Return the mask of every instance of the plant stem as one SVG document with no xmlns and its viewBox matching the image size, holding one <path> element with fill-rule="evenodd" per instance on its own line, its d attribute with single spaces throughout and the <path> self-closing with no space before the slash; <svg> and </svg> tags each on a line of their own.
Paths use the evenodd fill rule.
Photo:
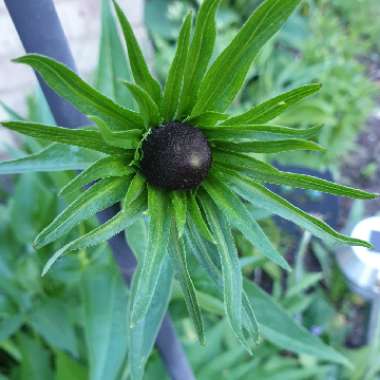
<svg viewBox="0 0 380 380">
<path fill-rule="evenodd" d="M 4 0 L 26 52 L 46 55 L 63 63 L 76 72 L 75 63 L 68 44 L 54 5 L 53 0 L 35 0 L 31 1 L 19 0 Z M 156 342 L 158 350 L 170 376 L 174 380 L 191 380 L 195 379 L 183 349 L 176 335 L 170 316 L 167 313 L 160 330 Z M 88 124 L 87 118 L 55 93 L 37 76 L 41 87 L 57 124 L 66 127 L 74 128 Z M 113 238 L 109 243 L 125 280 L 129 284 L 136 266 L 136 260 L 122 233 Z M 114 215 L 118 208 L 114 207 L 100 214 L 99 219 L 103 221 L 108 219 Z"/>
</svg>

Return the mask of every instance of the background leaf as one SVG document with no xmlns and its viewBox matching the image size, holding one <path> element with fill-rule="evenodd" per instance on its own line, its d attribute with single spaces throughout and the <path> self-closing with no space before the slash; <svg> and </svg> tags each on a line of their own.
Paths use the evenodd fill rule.
<svg viewBox="0 0 380 380">
<path fill-rule="evenodd" d="M 106 379 L 113 380 L 119 379 L 119 374 L 127 352 L 127 339 L 128 335 L 127 322 L 127 305 L 128 301 L 127 290 L 120 274 L 113 266 L 93 267 L 88 266 L 83 273 L 82 283 L 84 312 L 84 325 L 87 349 L 89 354 L 90 374 L 90 380 L 102 380 Z"/>
</svg>

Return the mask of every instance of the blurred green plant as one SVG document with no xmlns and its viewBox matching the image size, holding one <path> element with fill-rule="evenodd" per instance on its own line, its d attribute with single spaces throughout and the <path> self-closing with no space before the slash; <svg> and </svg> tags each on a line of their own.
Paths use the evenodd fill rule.
<svg viewBox="0 0 380 380">
<path fill-rule="evenodd" d="M 171 297 L 171 306 L 186 341 L 190 335 L 193 346 L 189 355 L 199 378 L 215 378 L 223 369 L 228 379 L 250 378 L 253 372 L 257 378 L 278 378 L 280 372 L 291 378 L 315 377 L 326 373 L 328 364 L 316 365 L 318 359 L 325 363 L 334 362 L 349 366 L 346 358 L 298 325 L 291 316 L 305 310 L 312 302 L 303 292 L 320 280 L 320 275 L 305 276 L 304 282 L 290 284 L 283 301 L 280 296 L 281 278 L 277 267 L 256 254 L 240 264 L 249 275 L 249 266 L 262 267 L 275 277 L 278 297 L 270 297 L 255 284 L 248 281 L 243 282 L 246 299 L 255 309 L 257 319 L 267 343 L 257 349 L 257 359 L 252 360 L 232 337 L 226 326 L 220 270 L 208 257 L 217 257 L 216 246 L 197 235 L 185 236 L 187 244 L 197 246 L 198 257 L 188 257 L 189 270 L 197 286 L 196 295 L 201 309 L 206 312 L 205 323 L 210 329 L 209 352 L 194 342 L 195 330 L 188 322 L 186 314 L 181 310 L 186 303 L 176 283 L 171 296 L 172 274 L 169 266 L 163 268 L 156 300 L 142 330 L 131 331 L 126 323 L 127 307 L 129 294 L 110 255 L 103 255 L 107 247 L 81 249 L 77 256 L 69 256 L 63 261 L 58 262 L 53 272 L 41 279 L 39 274 L 47 255 L 61 246 L 57 242 L 37 256 L 29 245 L 36 233 L 66 206 L 66 200 L 58 202 L 53 194 L 74 176 L 60 173 L 30 174 L 30 170 L 46 172 L 53 170 L 83 170 L 99 157 L 95 152 L 83 150 L 79 151 L 56 144 L 46 146 L 29 137 L 25 142 L 26 153 L 31 155 L 1 165 L 2 173 L 21 173 L 13 194 L 8 195 L 2 208 L 0 269 L 7 280 L 5 285 L 1 284 L 0 332 L 1 352 L 6 354 L 8 366 L 5 375 L 10 379 L 100 379 L 120 379 L 130 375 L 134 378 L 142 378 L 144 365 L 150 356 L 159 325 Z M 134 105 L 131 98 L 119 82 L 118 77 L 128 78 L 128 61 L 117 33 L 108 1 L 103 0 L 103 28 L 99 68 L 96 84 L 101 91 L 126 106 Z M 146 249 L 149 224 L 144 215 L 126 229 L 128 240 L 138 257 L 142 257 Z M 41 98 L 31 109 L 32 119 L 39 123 L 51 123 L 51 118 Z M 95 221 L 91 219 L 80 223 L 66 239 L 70 241 L 85 234 L 97 226 Z M 158 374 L 157 356 L 153 354 L 146 377 L 151 376 L 150 367 L 154 367 L 154 379 Z M 262 210 L 248 208 L 252 222 L 262 218 Z M 210 358 L 219 355 L 226 360 L 210 362 Z M 210 328 L 221 319 L 215 330 Z M 14 158 L 19 157 L 21 152 L 14 152 Z M 50 160 L 59 153 L 59 160 Z M 224 15 L 227 25 L 230 16 Z M 127 336 L 129 341 L 117 338 Z M 36 198 L 30 203 L 31 194 Z M 252 246 L 245 242 L 251 251 Z M 312 224 L 317 222 L 309 218 Z"/>
</svg>

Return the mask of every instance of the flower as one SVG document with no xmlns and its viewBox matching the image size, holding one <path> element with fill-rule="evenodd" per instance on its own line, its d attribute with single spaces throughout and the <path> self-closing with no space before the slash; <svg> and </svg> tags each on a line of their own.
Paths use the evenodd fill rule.
<svg viewBox="0 0 380 380">
<path fill-rule="evenodd" d="M 220 0 L 205 0 L 201 5 L 193 33 L 193 15 L 186 16 L 179 34 L 176 52 L 163 90 L 149 70 L 131 27 L 120 7 L 115 2 L 115 8 L 126 42 L 134 83 L 124 82 L 138 105 L 138 112 L 116 103 L 96 90 L 63 65 L 47 57 L 33 54 L 18 58 L 16 62 L 27 64 L 40 73 L 52 89 L 89 117 L 95 125 L 75 130 L 21 121 L 3 122 L 3 126 L 23 134 L 54 142 L 47 150 L 58 163 L 61 151 L 55 143 L 78 147 L 83 154 L 89 150 L 99 152 L 100 156 L 61 190 L 60 195 L 71 202 L 35 239 L 35 248 L 40 248 L 61 238 L 83 221 L 115 203 L 121 202 L 121 211 L 110 220 L 65 245 L 52 256 L 44 268 L 43 274 L 65 253 L 102 243 L 124 230 L 144 214 L 149 216 L 149 233 L 147 249 L 143 257 L 139 257 L 131 291 L 130 325 L 134 326 L 146 317 L 159 283 L 163 263 L 169 259 L 175 271 L 200 340 L 204 340 L 204 329 L 196 292 L 188 266 L 189 255 L 194 256 L 219 287 L 223 288 L 226 315 L 238 339 L 249 349 L 249 338 L 258 338 L 258 328 L 253 309 L 245 294 L 238 256 L 231 229 L 236 228 L 267 258 L 288 271 L 289 265 L 276 249 L 252 215 L 247 205 L 262 208 L 296 223 L 322 239 L 354 245 L 370 246 L 366 242 L 346 236 L 332 229 L 322 221 L 302 211 L 266 188 L 265 183 L 281 184 L 356 198 L 372 199 L 374 194 L 305 175 L 283 172 L 258 158 L 256 153 L 273 153 L 296 150 L 322 150 L 320 146 L 310 139 L 320 131 L 320 126 L 298 129 L 268 124 L 287 108 L 320 90 L 320 84 L 308 84 L 275 97 L 239 115 L 230 115 L 227 110 L 241 88 L 253 61 L 264 44 L 283 24 L 301 0 L 266 0 L 251 16 L 230 44 L 210 65 L 216 35 L 215 16 Z"/>
</svg>

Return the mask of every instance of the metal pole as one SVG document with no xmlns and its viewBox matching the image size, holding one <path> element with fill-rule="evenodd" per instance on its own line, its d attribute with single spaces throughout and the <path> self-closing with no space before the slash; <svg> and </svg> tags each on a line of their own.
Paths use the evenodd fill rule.
<svg viewBox="0 0 380 380">
<path fill-rule="evenodd" d="M 76 69 L 73 57 L 52 0 L 5 0 L 6 6 L 13 21 L 26 52 L 43 54 L 58 60 L 74 70 Z M 168 372 L 173 380 L 194 380 L 195 378 L 182 347 L 175 333 L 175 329 L 168 313 L 164 320 L 157 338 L 156 345 L 166 366 Z M 40 77 L 38 79 L 52 113 L 57 123 L 62 126 L 73 128 L 84 125 L 88 122 L 86 117 L 79 112 L 72 106 L 53 92 Z M 109 241 L 111 247 L 125 279 L 128 284 L 136 266 L 136 260 L 121 233 Z M 99 214 L 99 220 L 104 221 L 108 219 L 118 211 L 115 207 Z"/>
</svg>

